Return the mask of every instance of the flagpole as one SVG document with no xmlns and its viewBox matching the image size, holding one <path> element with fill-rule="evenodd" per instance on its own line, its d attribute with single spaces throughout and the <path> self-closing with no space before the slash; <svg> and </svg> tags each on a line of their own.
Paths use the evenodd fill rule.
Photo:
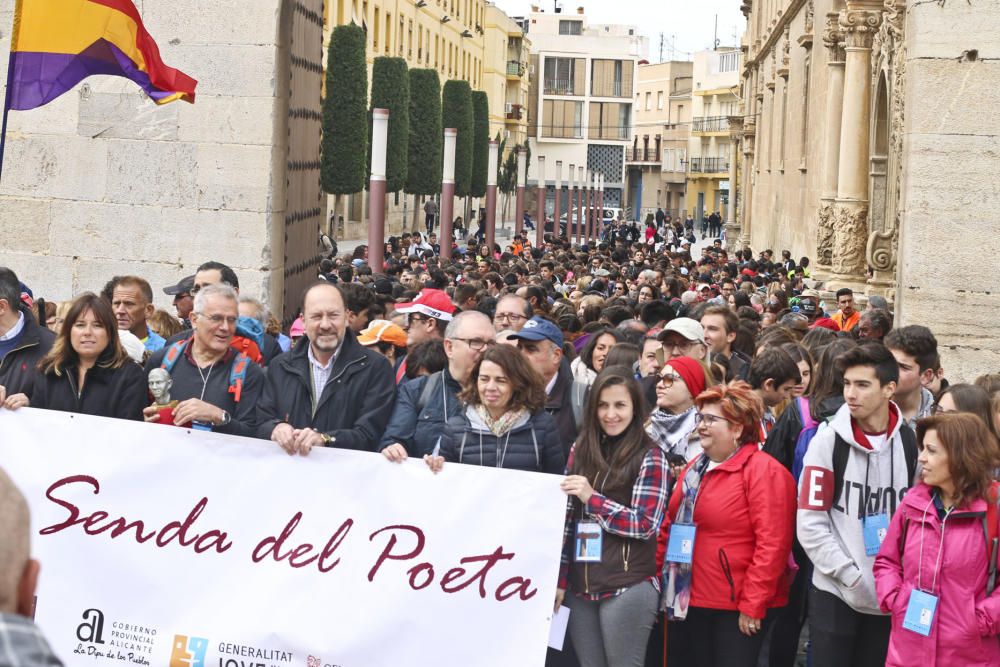
<svg viewBox="0 0 1000 667">
<path fill-rule="evenodd" d="M 2 182 L 3 165 L 4 159 L 8 118 L 10 107 L 11 84 L 13 79 L 13 53 L 11 53 L 8 62 L 8 69 L 2 120 L 2 127 L 0 127 L 0 182 Z"/>
</svg>

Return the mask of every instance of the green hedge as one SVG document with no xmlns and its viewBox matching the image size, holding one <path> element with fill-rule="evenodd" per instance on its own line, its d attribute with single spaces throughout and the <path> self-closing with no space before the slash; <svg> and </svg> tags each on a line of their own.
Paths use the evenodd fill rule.
<svg viewBox="0 0 1000 667">
<path fill-rule="evenodd" d="M 475 197 L 485 197 L 488 175 L 489 163 L 489 102 L 487 93 L 480 91 L 473 91 L 472 98 L 474 120 L 473 143 L 473 158 L 470 194 Z"/>
<path fill-rule="evenodd" d="M 455 165 L 455 188 L 456 196 L 465 197 L 470 194 L 472 175 L 473 145 L 473 111 L 471 89 L 468 81 L 448 80 L 443 87 L 442 120 L 444 128 L 456 128 L 457 134 Z"/>
<path fill-rule="evenodd" d="M 405 192 L 409 194 L 432 195 L 440 192 L 441 188 L 443 161 L 443 135 L 440 79 L 436 69 L 410 69 L 409 74 L 410 100 L 408 146 L 408 167 L 405 186 Z"/>
<path fill-rule="evenodd" d="M 329 45 L 326 79 L 326 96 L 323 103 L 321 158 L 321 183 L 325 192 L 337 195 L 361 192 L 365 185 L 368 130 L 366 44 L 365 32 L 361 27 L 351 24 L 334 28 Z"/>
</svg>

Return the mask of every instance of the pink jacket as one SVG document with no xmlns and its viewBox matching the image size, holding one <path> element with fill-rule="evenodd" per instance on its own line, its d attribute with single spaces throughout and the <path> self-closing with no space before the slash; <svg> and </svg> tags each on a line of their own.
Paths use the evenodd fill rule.
<svg viewBox="0 0 1000 667">
<path fill-rule="evenodd" d="M 881 609 L 892 615 L 892 628 L 886 666 L 996 667 L 1000 661 L 1000 587 L 986 598 L 988 563 L 984 526 L 987 504 L 983 499 L 955 508 L 947 520 L 936 593 L 939 598 L 935 619 L 928 638 L 902 627 L 911 591 L 917 586 L 921 544 L 923 539 L 922 588 L 927 591 L 931 588 L 941 537 L 942 523 L 931 500 L 931 488 L 920 483 L 905 495 L 892 519 L 890 527 L 874 565 L 876 591 Z"/>
</svg>

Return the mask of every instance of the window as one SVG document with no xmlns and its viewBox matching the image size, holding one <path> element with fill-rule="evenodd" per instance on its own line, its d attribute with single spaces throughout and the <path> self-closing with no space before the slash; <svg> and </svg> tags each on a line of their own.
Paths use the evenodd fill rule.
<svg viewBox="0 0 1000 667">
<path fill-rule="evenodd" d="M 559 35 L 582 35 L 582 21 L 578 20 L 559 20 Z"/>
<path fill-rule="evenodd" d="M 646 92 L 645 97 L 645 110 L 648 111 L 652 109 L 652 96 L 651 92 Z"/>
<path fill-rule="evenodd" d="M 582 125 L 582 119 L 583 103 L 565 100 L 543 100 L 542 136 L 556 138 L 583 138 Z"/>
<path fill-rule="evenodd" d="M 623 140 L 628 139 L 630 132 L 630 104 L 616 103 L 592 102 L 590 108 L 588 138 L 593 139 L 602 139 Z"/>
<path fill-rule="evenodd" d="M 591 82 L 591 94 L 596 97 L 632 97 L 633 93 L 632 77 L 633 71 L 632 61 L 594 59 L 592 63 Z M 647 109 L 652 108 L 648 104 Z"/>
<path fill-rule="evenodd" d="M 720 73 L 737 71 L 739 51 L 731 51 L 718 54 L 718 70 Z"/>
<path fill-rule="evenodd" d="M 658 91 L 657 96 L 657 110 L 663 110 L 664 106 L 664 91 Z"/>
<path fill-rule="evenodd" d="M 544 93 L 555 95 L 583 95 L 584 64 L 582 59 L 562 58 L 552 58 L 546 57 L 544 61 Z"/>
<path fill-rule="evenodd" d="M 374 10 L 374 17 L 373 44 L 373 48 L 376 52 L 379 48 L 380 28 L 381 27 L 380 20 L 380 10 L 377 6 Z"/>
<path fill-rule="evenodd" d="M 391 30 L 392 26 L 391 13 L 387 12 L 385 14 L 385 23 L 384 46 L 384 53 L 389 54 L 391 48 L 392 42 Z"/>
</svg>

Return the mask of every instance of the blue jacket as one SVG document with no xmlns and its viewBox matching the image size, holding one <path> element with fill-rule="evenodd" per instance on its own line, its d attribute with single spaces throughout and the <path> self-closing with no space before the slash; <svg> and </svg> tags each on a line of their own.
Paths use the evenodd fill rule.
<svg viewBox="0 0 1000 667">
<path fill-rule="evenodd" d="M 440 372 L 411 380 L 399 386 L 395 405 L 390 419 L 378 447 L 379 451 L 394 443 L 402 444 L 410 456 L 422 456 L 433 452 L 449 418 L 463 414 L 464 407 L 457 397 L 461 390 L 461 385 L 452 377 L 447 367 Z"/>
<path fill-rule="evenodd" d="M 475 465 L 556 474 L 564 474 L 566 459 L 560 433 L 552 416 L 543 409 L 521 420 L 502 436 L 497 436 L 492 433 L 472 407 L 467 407 L 461 414 L 450 419 L 443 433 L 441 452 L 446 461 Z"/>
</svg>

